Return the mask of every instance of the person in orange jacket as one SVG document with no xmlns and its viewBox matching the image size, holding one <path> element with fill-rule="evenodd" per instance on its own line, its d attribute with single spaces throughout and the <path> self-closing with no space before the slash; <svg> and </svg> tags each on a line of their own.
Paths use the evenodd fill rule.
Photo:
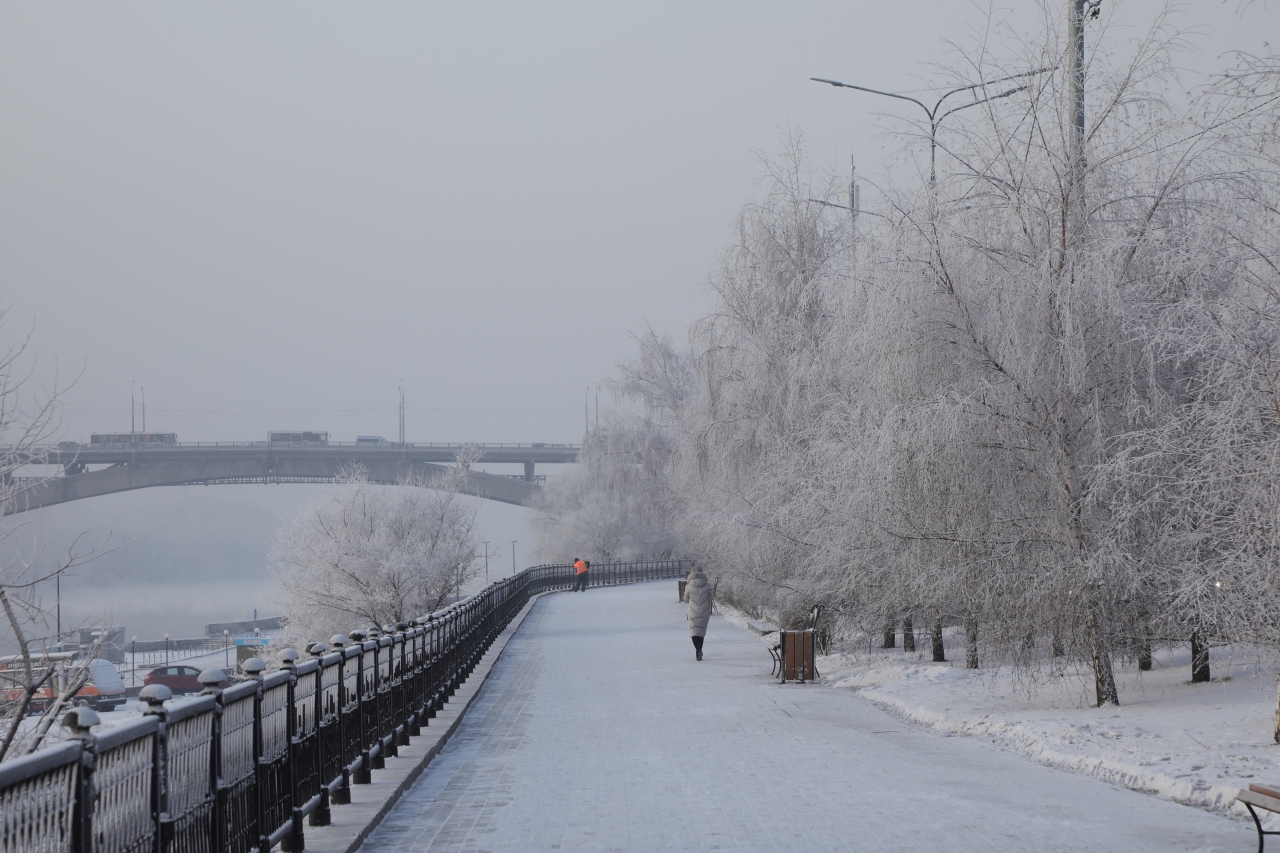
<svg viewBox="0 0 1280 853">
<path fill-rule="evenodd" d="M 589 562 L 579 558 L 575 558 L 573 565 L 576 573 L 575 582 L 571 591 L 585 591 L 588 580 L 590 566 Z"/>
</svg>

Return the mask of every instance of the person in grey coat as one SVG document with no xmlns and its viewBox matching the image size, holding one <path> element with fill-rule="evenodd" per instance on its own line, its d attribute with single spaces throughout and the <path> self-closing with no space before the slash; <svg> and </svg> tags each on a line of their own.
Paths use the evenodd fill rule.
<svg viewBox="0 0 1280 853">
<path fill-rule="evenodd" d="M 688 604 L 687 620 L 689 631 L 696 653 L 696 660 L 701 661 L 703 644 L 712 609 L 712 590 L 706 574 L 701 571 L 694 571 L 687 577 L 686 596 Z"/>
</svg>

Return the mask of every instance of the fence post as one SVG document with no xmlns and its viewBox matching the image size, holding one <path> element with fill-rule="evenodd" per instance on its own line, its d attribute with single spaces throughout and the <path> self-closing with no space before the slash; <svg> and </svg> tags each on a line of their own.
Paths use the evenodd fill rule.
<svg viewBox="0 0 1280 853">
<path fill-rule="evenodd" d="M 296 703 L 297 669 L 296 663 L 300 656 L 299 652 L 292 648 L 285 648 L 278 654 L 283 666 L 290 674 L 286 697 L 288 721 L 287 725 L 291 823 L 290 834 L 282 841 L 281 850 L 290 853 L 304 853 L 305 849 L 302 806 L 303 802 L 300 789 L 301 780 L 299 774 L 300 738 L 297 723 Z M 319 749 L 319 733 L 317 720 L 316 742 L 317 760 Z M 320 692 L 318 683 L 316 693 Z"/>
<path fill-rule="evenodd" d="M 253 724 L 253 758 L 255 766 L 254 778 L 255 778 L 253 803 L 255 811 L 254 819 L 259 833 L 259 850 L 269 850 L 269 831 L 264 826 L 264 809 L 263 796 L 266 785 L 262 761 L 263 753 L 262 718 L 261 709 L 263 696 L 262 681 L 262 674 L 265 670 L 265 664 L 260 658 L 254 657 L 246 660 L 240 666 L 242 673 L 248 678 L 257 682 L 257 689 L 254 695 Z"/>
<path fill-rule="evenodd" d="M 167 851 L 172 841 L 173 826 L 169 808 L 167 763 L 168 755 L 167 728 L 167 714 L 163 704 L 173 697 L 171 689 L 163 684 L 146 685 L 139 693 L 139 698 L 146 706 L 142 713 L 146 716 L 156 716 L 158 721 L 155 750 L 153 760 L 152 797 L 153 818 L 156 825 L 158 850 Z"/>
<path fill-rule="evenodd" d="M 373 665 L 371 671 L 362 667 L 362 673 L 371 672 L 372 686 L 365 685 L 372 703 L 372 736 L 378 747 L 376 756 L 370 747 L 371 764 L 369 769 L 385 769 L 385 758 L 387 753 L 382 728 L 382 706 L 383 700 L 381 679 L 381 631 L 376 625 L 369 628 L 368 639 L 373 643 Z M 366 738 L 371 734 L 366 731 Z"/>
<path fill-rule="evenodd" d="M 358 734 L 358 744 L 360 749 L 361 765 L 351 776 L 350 782 L 354 784 L 371 784 L 371 758 L 368 746 L 368 733 L 365 726 L 365 674 L 364 657 L 367 651 L 364 646 L 365 632 L 358 630 L 350 633 L 350 639 L 359 646 L 360 654 L 352 659 L 357 667 L 356 689 Z"/>
<path fill-rule="evenodd" d="M 325 733 L 322 725 L 324 718 L 324 685 L 325 677 L 323 658 L 327 651 L 325 643 L 317 642 L 308 646 L 308 653 L 320 662 L 316 677 L 314 716 L 316 728 L 316 754 L 314 760 L 320 782 L 320 801 L 317 807 L 309 816 L 308 821 L 311 826 L 327 826 L 331 822 L 330 799 L 328 787 L 332 780 L 324 777 L 325 757 Z M 337 717 L 340 719 L 340 708 Z"/>
<path fill-rule="evenodd" d="M 385 679 L 380 664 L 376 671 L 379 684 L 379 706 L 378 717 L 380 754 L 386 757 L 398 757 L 397 717 L 395 679 L 395 628 L 389 625 L 384 629 L 384 638 L 389 640 L 389 644 L 380 653 L 385 653 Z"/>
<path fill-rule="evenodd" d="M 93 725 L 98 725 L 101 721 L 97 713 L 88 707 L 80 706 L 66 713 L 61 722 L 81 744 L 81 750 L 72 828 L 71 850 L 75 853 L 93 853 L 95 847 L 93 836 L 94 776 L 97 755 L 96 740 L 90 730 Z"/>
<path fill-rule="evenodd" d="M 412 645 L 410 651 L 412 678 L 409 689 L 406 693 L 406 703 L 411 712 L 410 722 L 406 730 L 410 737 L 420 736 L 423 723 L 422 687 L 423 661 L 421 654 L 423 631 L 420 619 L 410 620 Z"/>
<path fill-rule="evenodd" d="M 408 622 L 396 622 L 399 651 L 398 659 L 398 679 L 393 665 L 393 686 L 398 682 L 398 687 L 393 687 L 397 720 L 400 731 L 396 741 L 396 746 L 409 746 L 413 727 L 410 695 L 413 683 L 411 672 L 411 667 L 407 667 L 405 652 L 410 640 Z"/>
<path fill-rule="evenodd" d="M 437 643 L 438 623 L 434 614 L 427 616 L 426 625 L 425 659 L 426 679 L 424 694 L 426 701 L 424 707 L 424 724 L 437 715 L 436 699 L 436 692 L 438 680 Z"/>
<path fill-rule="evenodd" d="M 337 790 L 329 792 L 330 804 L 341 805 L 350 804 L 350 787 L 353 781 L 350 769 L 345 759 L 348 734 L 346 730 L 345 716 L 343 710 L 347 701 L 345 672 L 348 660 L 345 647 L 351 642 L 345 635 L 336 634 L 331 637 L 330 644 L 340 653 L 336 713 L 337 718 L 339 751 L 338 762 L 341 770 L 342 780 L 341 787 Z"/>
<path fill-rule="evenodd" d="M 212 789 L 214 794 L 211 811 L 213 849 L 219 853 L 226 850 L 227 844 L 223 789 L 221 784 L 222 774 L 221 759 L 222 753 L 221 742 L 223 709 L 221 683 L 228 679 L 226 674 L 222 669 L 213 668 L 202 671 L 196 678 L 203 686 L 202 695 L 211 695 L 215 697 L 210 747 L 210 765 L 209 770 Z"/>
</svg>

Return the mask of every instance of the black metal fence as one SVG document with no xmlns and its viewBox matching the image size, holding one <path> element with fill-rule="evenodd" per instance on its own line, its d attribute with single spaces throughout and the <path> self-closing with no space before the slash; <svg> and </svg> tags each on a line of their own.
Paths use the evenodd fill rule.
<svg viewBox="0 0 1280 853">
<path fill-rule="evenodd" d="M 350 803 L 350 785 L 371 782 L 371 775 L 435 717 L 499 635 L 534 594 L 569 587 L 575 578 L 570 565 L 544 565 L 527 569 L 430 616 L 394 626 L 395 631 L 355 631 L 329 648 L 316 645 L 309 661 L 286 649 L 284 669 L 263 675 L 261 666 L 245 680 L 221 691 L 212 686 L 200 697 L 163 706 L 163 691 L 143 695 L 150 702 L 142 717 L 95 735 L 88 724 L 97 719 L 89 709 L 73 709 L 66 720 L 75 735 L 73 740 L 0 765 L 0 851 L 43 853 L 268 853 L 275 845 L 286 851 L 304 851 L 304 825 L 328 825 L 332 807 Z M 591 569 L 589 585 L 596 586 L 685 577 L 688 562 L 672 560 L 606 564 Z"/>
</svg>

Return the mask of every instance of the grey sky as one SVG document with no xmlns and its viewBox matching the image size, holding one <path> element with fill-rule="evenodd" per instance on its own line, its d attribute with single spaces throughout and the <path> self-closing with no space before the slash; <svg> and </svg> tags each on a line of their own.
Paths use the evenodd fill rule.
<svg viewBox="0 0 1280 853">
<path fill-rule="evenodd" d="M 775 152 L 781 127 L 805 132 L 817 167 L 845 169 L 852 149 L 868 174 L 879 169 L 885 143 L 875 113 L 896 104 L 807 82 L 815 74 L 897 89 L 918 88 L 948 39 L 963 40 L 978 15 L 968 2 L 914 0 L 905 3 L 165 4 L 0 4 L 0 244 L 6 300 L 19 327 L 35 317 L 36 349 L 44 364 L 85 373 L 69 399 L 68 434 L 128 429 L 129 382 L 147 387 L 149 429 L 177 431 L 182 439 L 259 438 L 271 428 L 320 428 L 346 440 L 360 432 L 395 436 L 395 386 L 404 379 L 410 404 L 409 437 L 416 440 L 567 441 L 580 437 L 583 391 L 631 351 L 629 335 L 649 324 L 677 332 L 706 305 L 699 289 L 759 171 L 755 151 Z M 1241 22 L 1232 5 L 1201 1 L 1184 18 L 1207 29 L 1209 54 L 1234 46 L 1257 49 L 1276 14 L 1255 3 Z M 1157 4 L 1128 3 L 1136 24 Z"/>
<path fill-rule="evenodd" d="M 977 6 L 955 0 L 897 2 L 503 3 L 56 4 L 0 2 L 0 300 L 11 307 L 8 336 L 33 324 L 41 375 L 84 373 L 67 399 L 66 437 L 129 429 L 130 381 L 146 388 L 149 430 L 177 431 L 181 440 L 261 439 L 270 428 L 325 429 L 342 441 L 363 433 L 396 436 L 396 386 L 407 386 L 409 440 L 568 442 L 581 438 L 584 391 L 632 353 L 631 335 L 648 325 L 677 335 L 708 306 L 701 288 L 760 172 L 758 152 L 773 153 L 786 126 L 805 133 L 815 167 L 845 171 L 852 151 L 863 173 L 877 174 L 892 143 L 882 132 L 911 111 L 892 102 L 808 82 L 819 75 L 897 91 L 923 89 L 948 40 L 963 42 L 978 19 Z M 258 578 L 278 512 L 296 509 L 315 493 L 307 486 L 252 493 L 249 487 L 196 488 L 102 498 L 40 516 L 53 541 L 87 528 L 138 543 L 109 563 L 106 579 L 227 571 L 227 578 Z M 1199 0 L 1180 19 L 1201 31 L 1201 53 L 1185 59 L 1197 71 L 1221 67 L 1216 55 L 1233 48 L 1257 51 L 1280 30 L 1278 9 Z M 532 539 L 517 509 L 486 512 L 486 535 L 498 543 L 520 538 L 522 566 Z M 1125 2 L 1136 32 L 1160 4 L 1152 0 Z M 251 524 L 232 508 L 239 494 L 255 508 Z M 1031 3 L 1010 3 L 1026 19 Z"/>
</svg>

